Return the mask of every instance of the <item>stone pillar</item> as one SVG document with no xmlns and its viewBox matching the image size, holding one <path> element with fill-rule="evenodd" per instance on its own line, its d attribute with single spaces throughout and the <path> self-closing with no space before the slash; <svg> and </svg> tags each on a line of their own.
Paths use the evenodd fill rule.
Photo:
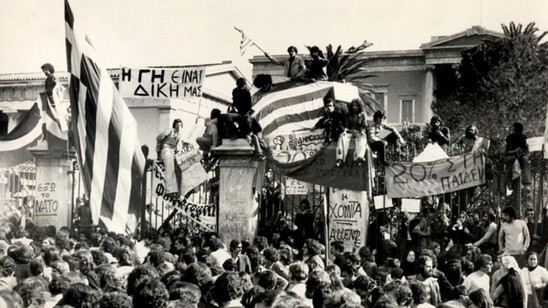
<svg viewBox="0 0 548 308">
<path fill-rule="evenodd" d="M 64 154 L 62 158 L 53 157 L 48 153 L 47 142 L 40 142 L 37 146 L 29 149 L 29 152 L 36 158 L 36 186 L 34 212 L 34 221 L 36 225 L 43 226 L 54 225 L 58 231 L 63 226 L 71 227 L 72 205 L 71 195 L 72 191 L 70 170 L 71 172 L 73 155 Z"/>
<path fill-rule="evenodd" d="M 424 122 L 428 123 L 433 115 L 431 107 L 434 98 L 433 94 L 435 89 L 434 88 L 434 81 L 433 70 L 435 69 L 435 65 L 425 65 L 426 73 L 425 77 L 424 92 L 424 101 L 423 112 Z"/>
<path fill-rule="evenodd" d="M 258 210 L 259 204 L 256 198 L 253 188 L 258 162 L 253 156 L 254 149 L 248 143 L 246 139 L 239 139 L 233 140 L 223 139 L 222 144 L 212 150 L 219 158 L 219 178 L 220 176 L 219 189 L 218 224 L 218 233 L 222 241 L 227 244 L 233 239 L 244 240 L 250 241 L 257 235 L 258 227 Z"/>
</svg>

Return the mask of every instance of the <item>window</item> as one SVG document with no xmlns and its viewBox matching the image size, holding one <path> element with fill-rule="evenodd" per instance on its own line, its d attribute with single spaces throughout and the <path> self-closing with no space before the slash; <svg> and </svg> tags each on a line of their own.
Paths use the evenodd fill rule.
<svg viewBox="0 0 548 308">
<path fill-rule="evenodd" d="M 400 99 L 400 123 L 404 123 L 405 122 L 410 123 L 414 123 L 415 113 L 414 114 L 415 106 L 415 99 L 406 98 L 404 99 Z"/>
</svg>

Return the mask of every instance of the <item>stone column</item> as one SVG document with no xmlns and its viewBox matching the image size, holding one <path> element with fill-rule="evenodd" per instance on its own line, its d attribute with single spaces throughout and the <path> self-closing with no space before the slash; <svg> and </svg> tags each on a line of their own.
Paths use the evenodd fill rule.
<svg viewBox="0 0 548 308">
<path fill-rule="evenodd" d="M 72 218 L 71 181 L 71 177 L 70 173 L 72 166 L 72 162 L 71 158 L 75 155 L 64 154 L 62 158 L 53 157 L 48 153 L 47 142 L 41 142 L 35 147 L 29 149 L 29 152 L 36 158 L 36 183 L 34 213 L 34 221 L 36 225 L 43 226 L 54 225 L 58 231 L 63 226 L 70 227 Z"/>
<path fill-rule="evenodd" d="M 220 176 L 219 189 L 218 224 L 218 233 L 222 241 L 227 244 L 233 239 L 252 241 L 257 234 L 258 228 L 258 210 L 259 204 L 256 198 L 253 188 L 256 171 L 258 166 L 258 162 L 253 156 L 253 149 L 245 139 L 239 139 L 233 140 L 223 139 L 222 144 L 212 150 L 219 158 L 219 178 Z"/>
<path fill-rule="evenodd" d="M 435 89 L 434 86 L 434 77 L 433 72 L 436 66 L 432 65 L 425 65 L 426 75 L 425 74 L 424 93 L 424 101 L 423 112 L 424 122 L 428 123 L 433 115 L 431 107 L 434 97 L 433 93 Z"/>
</svg>

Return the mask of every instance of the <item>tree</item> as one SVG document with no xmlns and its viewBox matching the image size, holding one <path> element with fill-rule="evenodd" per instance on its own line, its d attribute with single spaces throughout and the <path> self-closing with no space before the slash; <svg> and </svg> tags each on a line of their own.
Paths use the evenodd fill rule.
<svg viewBox="0 0 548 308">
<path fill-rule="evenodd" d="M 365 41 L 357 47 L 353 46 L 344 51 L 340 45 L 334 50 L 333 45 L 329 44 L 326 48 L 326 59 L 328 60 L 327 69 L 328 80 L 330 81 L 351 83 L 359 89 L 359 94 L 365 104 L 364 108 L 368 114 L 372 114 L 377 110 L 383 110 L 384 106 L 379 102 L 370 96 L 368 93 L 375 92 L 375 88 L 366 82 L 367 78 L 375 77 L 363 69 L 372 61 L 362 53 L 373 44 L 367 41 Z M 309 50 L 312 47 L 306 46 Z"/>
<path fill-rule="evenodd" d="M 548 32 L 539 33 L 533 22 L 524 27 L 520 24 L 516 25 L 512 22 L 509 26 L 501 25 L 505 36 L 499 39 L 488 40 L 475 47 L 463 51 L 460 65 L 456 70 L 455 86 L 442 85 L 438 87 L 445 90 L 435 92 L 436 100 L 432 106 L 434 112 L 444 118 L 453 131 L 463 131 L 467 125 L 476 125 L 482 134 L 492 140 L 492 146 L 489 155 L 494 159 L 495 167 L 499 166 L 501 153 L 504 148 L 504 139 L 510 132 L 506 129 L 516 122 L 524 123 L 524 133 L 530 137 L 543 135 L 548 97 L 548 43 L 541 41 Z"/>
</svg>

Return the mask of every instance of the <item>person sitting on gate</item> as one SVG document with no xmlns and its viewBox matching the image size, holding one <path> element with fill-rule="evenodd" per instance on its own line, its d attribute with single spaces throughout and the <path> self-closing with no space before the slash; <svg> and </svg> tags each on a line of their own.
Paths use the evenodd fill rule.
<svg viewBox="0 0 548 308">
<path fill-rule="evenodd" d="M 428 141 L 431 143 L 436 143 L 440 146 L 445 150 L 446 146 L 451 143 L 450 132 L 449 128 L 443 125 L 444 124 L 441 118 L 436 115 L 431 118 L 430 123 L 430 132 L 428 135 Z"/>
<path fill-rule="evenodd" d="M 324 98 L 324 114 L 322 118 L 311 128 L 311 131 L 318 129 L 323 128 L 324 130 L 325 143 L 327 144 L 333 141 L 337 141 L 341 133 L 345 130 L 346 124 L 346 120 L 343 114 L 336 110 L 335 109 L 335 102 L 333 98 Z"/>
<path fill-rule="evenodd" d="M 477 127 L 473 125 L 466 127 L 466 129 L 465 134 L 459 137 L 454 143 L 455 144 L 462 148 L 463 152 L 470 152 L 475 148 L 476 144 L 480 139 Z"/>
<path fill-rule="evenodd" d="M 252 105 L 250 92 L 246 85 L 246 80 L 243 78 L 239 78 L 236 83 L 237 87 L 233 89 L 232 94 L 233 104 L 232 102 L 232 107 L 236 108 L 236 112 L 242 116 L 250 115 L 252 112 L 251 104 Z"/>
<path fill-rule="evenodd" d="M 373 116 L 373 122 L 369 125 L 367 130 L 368 134 L 367 138 L 370 147 L 372 151 L 377 152 L 379 161 L 384 165 L 388 165 L 386 158 L 386 145 L 389 143 L 393 143 L 400 146 L 405 146 L 405 141 L 398 131 L 394 128 L 383 123 L 386 117 L 383 111 L 377 110 Z M 391 132 L 385 137 L 381 139 L 381 134 L 383 130 L 387 130 Z"/>
<path fill-rule="evenodd" d="M 238 125 L 238 138 L 245 138 L 254 149 L 254 154 L 261 160 L 266 159 L 265 152 L 268 152 L 268 148 L 266 144 L 259 136 L 262 131 L 262 127 L 258 121 L 254 118 L 248 115 L 244 116 L 238 116 L 235 120 Z"/>
<path fill-rule="evenodd" d="M 532 179 L 529 161 L 529 156 L 527 144 L 527 138 L 523 133 L 524 127 L 522 123 L 514 123 L 511 128 L 513 132 L 506 137 L 506 179 L 508 188 L 512 188 L 512 183 L 514 179 L 520 176 L 522 177 L 522 184 L 527 187 L 532 184 Z M 519 164 L 519 168 L 513 164 L 517 161 Z"/>
<path fill-rule="evenodd" d="M 158 159 L 163 161 L 165 173 L 166 194 L 179 194 L 179 181 L 176 179 L 180 178 L 180 169 L 175 160 L 175 156 L 181 148 L 183 143 L 181 131 L 183 124 L 182 119 L 175 119 L 172 124 L 172 128 L 166 130 L 157 136 L 157 145 L 156 150 L 158 155 Z"/>
<path fill-rule="evenodd" d="M 208 161 L 211 148 L 215 147 L 219 145 L 221 140 L 219 137 L 218 127 L 217 126 L 218 122 L 218 118 L 221 114 L 220 110 L 216 108 L 213 108 L 210 114 L 210 119 L 205 123 L 206 129 L 202 136 L 197 138 L 195 142 L 199 145 L 199 149 L 203 151 L 203 156 L 204 160 Z"/>
<path fill-rule="evenodd" d="M 361 99 L 357 98 L 351 101 L 349 111 L 346 117 L 346 130 L 341 135 L 338 140 L 336 155 L 336 166 L 340 168 L 346 160 L 350 144 L 349 143 L 350 139 L 344 137 L 348 134 L 351 135 L 354 145 L 353 161 L 357 162 L 361 166 L 365 161 L 364 157 L 366 152 L 367 139 L 366 135 L 367 125 L 366 114 L 365 114 Z"/>
</svg>

